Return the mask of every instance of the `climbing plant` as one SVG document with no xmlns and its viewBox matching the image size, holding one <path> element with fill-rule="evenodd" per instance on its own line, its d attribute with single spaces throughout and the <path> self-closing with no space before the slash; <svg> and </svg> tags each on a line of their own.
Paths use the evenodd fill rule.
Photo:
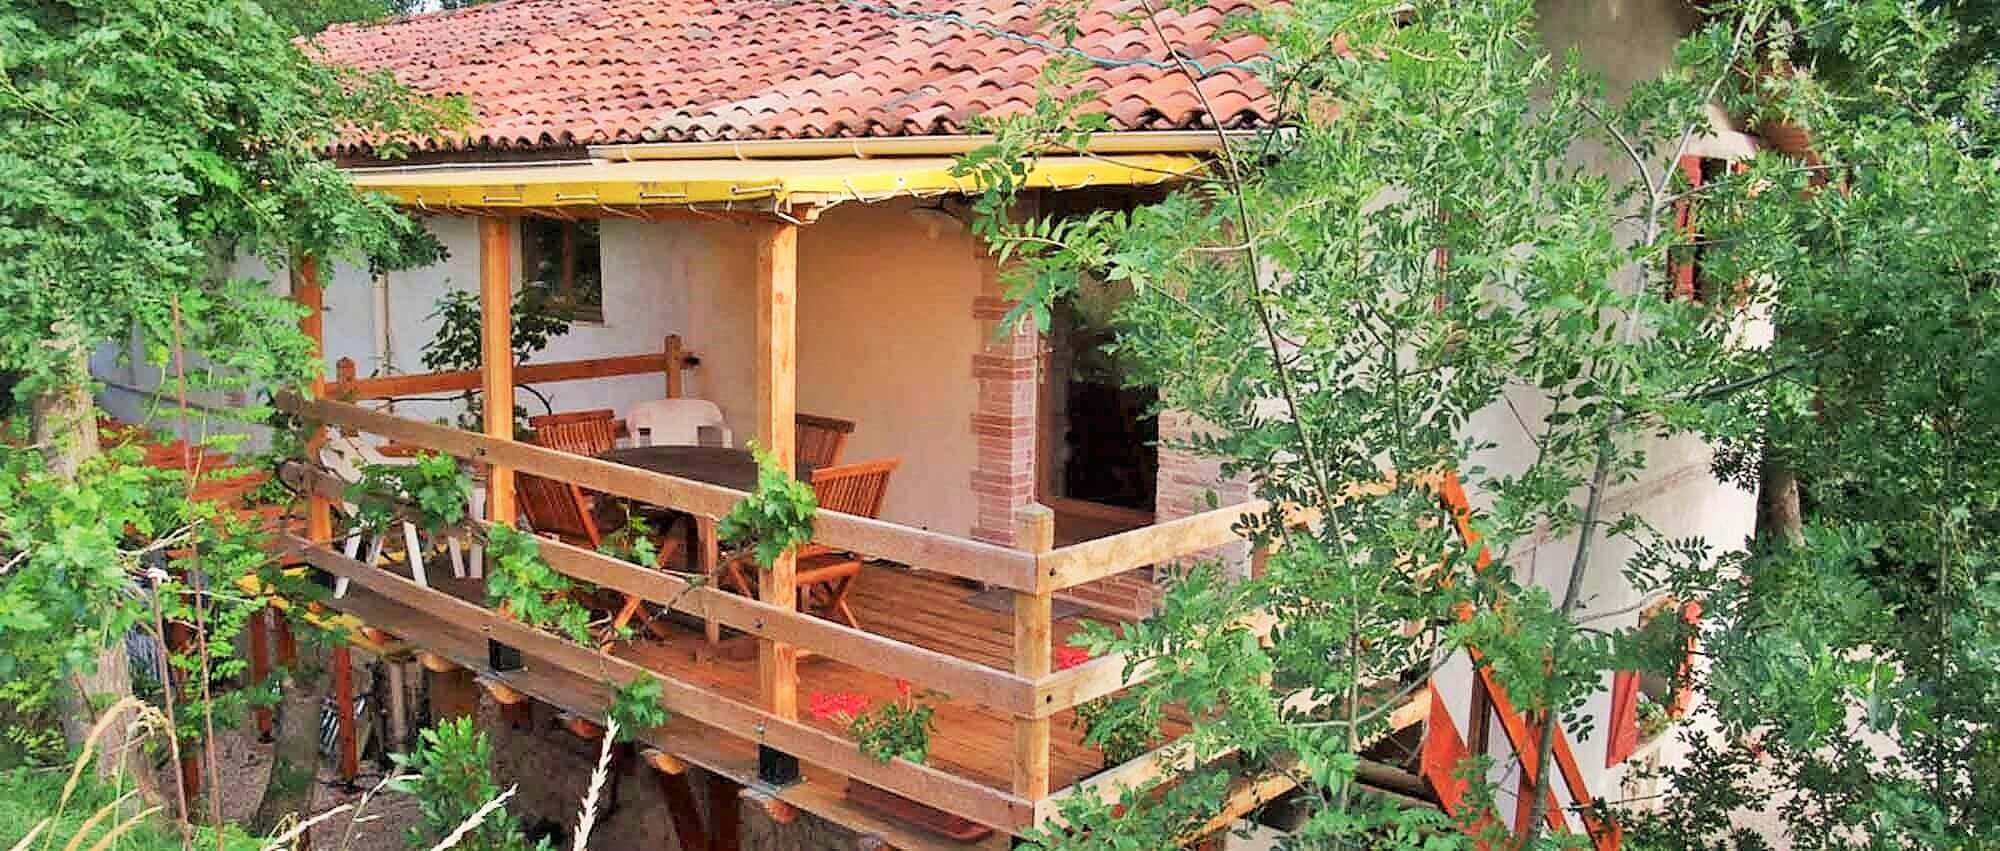
<svg viewBox="0 0 2000 851">
<path fill-rule="evenodd" d="M 734 506 L 718 523 L 717 530 L 720 541 L 747 548 L 758 565 L 769 568 L 784 553 L 811 541 L 813 530 L 812 519 L 817 509 L 816 497 L 810 486 L 794 478 L 790 471 L 782 469 L 770 454 L 752 445 L 758 467 L 757 488 Z"/>
<path fill-rule="evenodd" d="M 591 613 L 575 600 L 576 584 L 552 569 L 540 554 L 540 547 L 535 535 L 497 524 L 488 527 L 485 553 L 491 564 L 486 583 L 488 602 L 512 617 L 528 625 L 564 636 L 580 644 L 590 644 Z"/>
</svg>

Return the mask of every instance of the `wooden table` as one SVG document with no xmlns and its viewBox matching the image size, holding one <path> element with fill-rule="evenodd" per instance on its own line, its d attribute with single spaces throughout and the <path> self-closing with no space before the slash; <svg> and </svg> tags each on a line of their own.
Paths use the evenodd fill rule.
<svg viewBox="0 0 2000 851">
<path fill-rule="evenodd" d="M 603 460 L 747 492 L 755 490 L 758 470 L 754 456 L 747 450 L 724 447 L 694 446 L 644 446 L 609 450 L 596 456 Z M 809 481 L 814 467 L 801 462 L 796 465 L 795 476 L 802 481 Z"/>
<path fill-rule="evenodd" d="M 758 469 L 754 455 L 747 450 L 724 447 L 670 445 L 622 448 L 600 453 L 597 457 L 603 460 L 746 492 L 756 490 Z M 713 582 L 719 579 L 719 546 L 714 518 L 692 515 L 697 540 L 693 554 L 698 570 Z M 796 465 L 794 476 L 803 481 L 809 481 L 814 467 L 802 462 Z M 713 620 L 706 623 L 706 631 L 711 644 L 719 640 L 719 627 Z"/>
</svg>

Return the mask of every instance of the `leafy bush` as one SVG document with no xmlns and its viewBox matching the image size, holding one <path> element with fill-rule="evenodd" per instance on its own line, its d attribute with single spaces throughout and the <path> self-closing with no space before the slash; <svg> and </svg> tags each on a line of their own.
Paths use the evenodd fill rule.
<svg viewBox="0 0 2000 851">
<path fill-rule="evenodd" d="M 489 741 L 468 716 L 442 722 L 421 732 L 417 748 L 411 754 L 391 756 L 404 776 L 390 787 L 413 796 L 418 802 L 422 822 L 410 828 L 405 837 L 411 849 L 428 849 L 502 794 L 490 776 L 491 750 Z M 460 847 L 508 851 L 548 847 L 546 842 L 530 845 L 517 822 L 501 811 L 487 814 Z"/>
<path fill-rule="evenodd" d="M 415 510 L 414 521 L 428 532 L 435 534 L 465 521 L 471 485 L 469 477 L 454 457 L 428 452 L 419 454 L 413 464 L 366 464 L 360 470 L 361 478 L 346 489 L 345 497 L 358 508 L 357 524 L 365 531 L 379 532 L 394 523 L 405 499 Z"/>
</svg>

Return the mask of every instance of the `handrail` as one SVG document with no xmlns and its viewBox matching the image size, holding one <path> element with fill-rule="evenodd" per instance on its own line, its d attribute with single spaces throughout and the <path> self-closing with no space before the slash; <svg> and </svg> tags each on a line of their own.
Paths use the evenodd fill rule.
<svg viewBox="0 0 2000 851">
<path fill-rule="evenodd" d="M 1270 502 L 1254 500 L 1058 548 L 1040 557 L 1037 566 L 1044 590 L 1061 590 L 1134 569 L 1166 561 L 1243 540 L 1236 529 L 1244 519 L 1269 510 Z"/>
<path fill-rule="evenodd" d="M 661 705 L 694 721 L 754 740 L 911 798 L 938 806 L 983 824 L 1013 831 L 1033 821 L 1034 803 L 991 787 L 935 768 L 900 760 L 883 763 L 863 753 L 844 737 L 654 672 L 630 661 L 580 645 L 473 604 L 355 560 L 299 536 L 287 533 L 279 537 L 291 555 L 392 601 L 503 642 L 573 672 L 618 686 L 646 676 L 662 685 Z M 475 670 L 485 668 L 475 659 L 457 659 Z M 507 673 L 486 672 L 504 681 Z"/>
<path fill-rule="evenodd" d="M 683 350 L 678 335 L 669 335 L 661 352 L 516 365 L 513 373 L 516 384 L 537 384 L 654 373 L 665 373 L 669 397 L 677 397 L 681 370 L 700 364 L 699 358 Z M 481 389 L 483 381 L 482 370 L 468 370 L 366 377 L 355 377 L 355 364 L 351 358 L 342 358 L 336 362 L 335 380 L 329 383 L 326 394 L 330 398 L 351 400 L 382 399 Z"/>
<path fill-rule="evenodd" d="M 306 400 L 287 392 L 276 399 L 276 407 L 311 421 L 370 432 L 422 448 L 583 486 L 589 489 L 712 518 L 724 516 L 748 494 L 728 488 L 574 454 L 401 417 L 327 399 Z M 1035 558 L 1030 553 L 830 510 L 815 513 L 813 540 L 836 548 L 893 560 L 910 566 L 1017 590 L 1035 590 Z"/>
</svg>

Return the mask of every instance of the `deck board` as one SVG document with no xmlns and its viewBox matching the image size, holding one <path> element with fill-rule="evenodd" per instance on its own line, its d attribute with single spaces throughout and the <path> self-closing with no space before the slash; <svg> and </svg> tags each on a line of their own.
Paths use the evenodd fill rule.
<svg viewBox="0 0 2000 851">
<path fill-rule="evenodd" d="M 848 598 L 863 629 L 895 639 L 998 668 L 1009 664 L 1012 656 L 1012 616 L 964 603 L 974 590 L 940 576 L 872 565 L 867 567 Z M 1011 777 L 1011 718 L 965 701 L 935 699 L 937 731 L 932 740 L 932 766 L 999 788 L 1007 788 Z M 637 640 L 618 646 L 617 656 L 744 700 L 755 700 L 757 689 L 756 655 L 727 646 L 742 639 L 725 640 L 722 648 L 711 648 L 699 632 L 676 627 L 668 640 Z M 828 658 L 811 656 L 798 664 L 802 717 L 814 692 L 858 692 L 878 703 L 898 699 L 896 679 Z M 1072 712 L 1056 714 L 1052 728 L 1052 781 L 1058 789 L 1101 768 L 1098 752 L 1081 744 L 1081 731 L 1072 729 Z M 1055 623 L 1055 636 L 1060 642 L 1079 628 L 1079 618 L 1069 618 Z M 835 720 L 810 719 L 818 727 L 844 733 L 844 728 Z"/>
</svg>

